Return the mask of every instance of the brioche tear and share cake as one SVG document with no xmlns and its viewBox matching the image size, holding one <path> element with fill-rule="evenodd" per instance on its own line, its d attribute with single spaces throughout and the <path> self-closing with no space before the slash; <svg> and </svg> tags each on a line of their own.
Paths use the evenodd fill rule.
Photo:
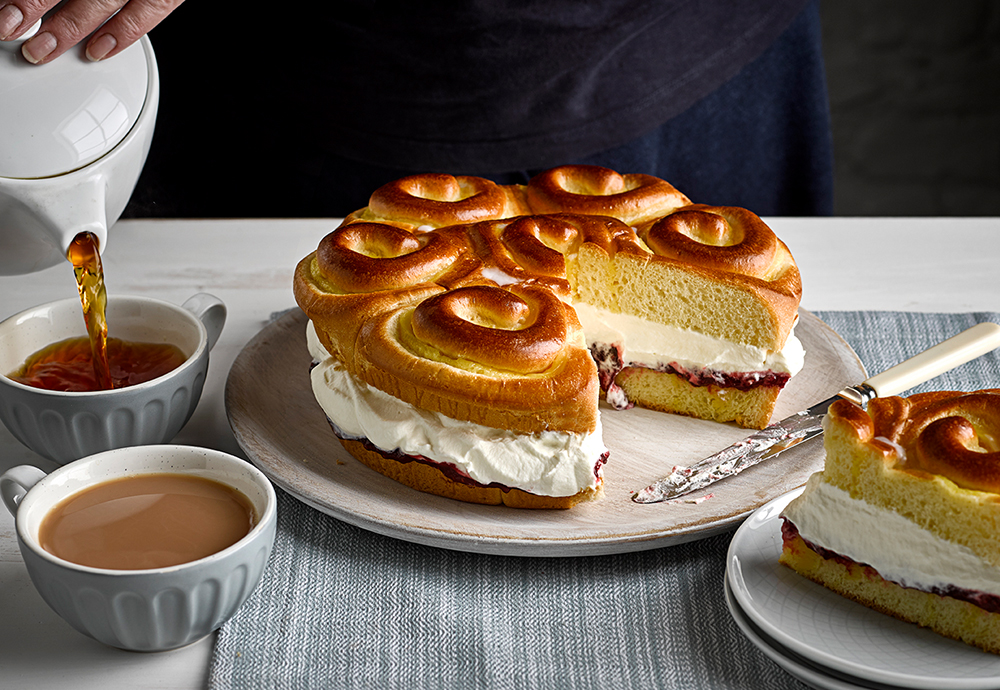
<svg viewBox="0 0 1000 690">
<path fill-rule="evenodd" d="M 825 469 L 809 478 L 804 492 L 789 504 L 782 513 L 783 550 L 779 560 L 802 575 L 861 604 L 994 653 L 1000 653 L 1000 388 L 967 393 L 939 392 L 872 400 L 867 411 L 845 400 L 833 403 L 825 420 Z"/>
<path fill-rule="evenodd" d="M 606 455 L 597 407 L 602 394 L 613 408 L 643 407 L 755 428 L 768 425 L 780 389 L 803 365 L 804 351 L 793 333 L 801 291 L 800 274 L 787 248 L 750 210 L 694 204 L 666 181 L 646 175 L 626 175 L 594 166 L 562 166 L 536 176 L 526 185 L 500 186 L 481 178 L 431 174 L 404 177 L 373 192 L 368 206 L 349 215 L 296 269 L 293 291 L 308 320 L 308 344 L 316 365 L 311 376 L 316 397 L 348 452 L 376 470 L 414 488 L 467 501 L 562 509 L 599 494 Z"/>
</svg>

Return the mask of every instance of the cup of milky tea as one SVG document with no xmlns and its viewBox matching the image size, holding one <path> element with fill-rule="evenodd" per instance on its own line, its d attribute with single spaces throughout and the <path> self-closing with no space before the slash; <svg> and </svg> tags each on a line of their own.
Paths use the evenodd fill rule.
<svg viewBox="0 0 1000 690">
<path fill-rule="evenodd" d="M 89 356 L 89 343 L 80 298 L 70 298 L 38 306 L 10 317 L 0 323 L 0 420 L 20 442 L 44 457 L 61 464 L 106 450 L 129 446 L 169 442 L 187 422 L 199 402 L 208 368 L 209 352 L 221 333 L 226 317 L 226 306 L 216 297 L 200 292 L 181 305 L 139 296 L 108 296 L 106 310 L 108 349 L 120 386 L 109 390 L 60 390 L 41 387 L 55 376 L 43 367 L 30 378 L 17 378 L 28 362 L 46 353 L 65 358 L 75 355 L 71 348 L 85 348 Z M 124 366 L 144 366 L 156 376 L 149 380 L 119 370 Z M 148 367 L 162 366 L 164 373 Z M 123 361 L 117 365 L 114 356 L 120 356 Z M 168 355 L 175 360 L 162 363 Z M 170 351 L 165 355 L 158 351 L 164 348 Z"/>
<path fill-rule="evenodd" d="M 189 645 L 216 630 L 236 612 L 260 581 L 274 541 L 276 526 L 276 495 L 268 479 L 250 463 L 220 451 L 177 445 L 152 445 L 111 450 L 72 462 L 47 475 L 31 465 L 14 466 L 0 477 L 0 494 L 14 517 L 18 544 L 31 580 L 47 604 L 75 629 L 107 645 L 135 651 L 162 651 Z"/>
</svg>

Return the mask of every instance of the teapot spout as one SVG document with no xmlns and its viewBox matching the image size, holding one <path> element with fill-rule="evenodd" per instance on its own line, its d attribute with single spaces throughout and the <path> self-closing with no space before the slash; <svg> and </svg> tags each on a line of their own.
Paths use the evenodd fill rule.
<svg viewBox="0 0 1000 690">
<path fill-rule="evenodd" d="M 42 270 L 67 261 L 67 252 L 75 237 L 83 232 L 89 232 L 96 236 L 100 251 L 106 247 L 108 231 L 106 203 L 107 189 L 107 178 L 96 171 L 91 174 L 77 171 L 71 184 L 59 177 L 28 180 L 5 180 L 0 187 L 0 275 L 18 275 Z"/>
<path fill-rule="evenodd" d="M 92 234 L 96 239 L 96 246 L 99 252 L 103 250 L 107 237 L 107 231 L 103 224 L 91 223 L 68 231 L 64 231 L 60 239 L 60 246 L 61 254 L 65 260 L 70 261 L 71 260 L 68 255 L 75 239 L 81 235 L 87 233 Z"/>
<path fill-rule="evenodd" d="M 82 233 L 91 233 L 96 237 L 99 250 L 103 252 L 107 241 L 106 194 L 106 178 L 98 173 L 86 177 L 77 184 L 59 191 L 44 208 L 39 208 L 39 212 L 56 240 L 62 257 L 67 259 L 67 254 L 75 238 Z"/>
</svg>

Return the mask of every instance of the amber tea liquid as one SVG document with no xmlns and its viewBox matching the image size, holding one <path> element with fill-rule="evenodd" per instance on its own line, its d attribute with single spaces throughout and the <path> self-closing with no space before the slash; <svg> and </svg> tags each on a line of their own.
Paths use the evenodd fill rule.
<svg viewBox="0 0 1000 690">
<path fill-rule="evenodd" d="M 108 337 L 106 315 L 107 296 L 97 237 L 87 232 L 76 235 L 66 255 L 73 265 L 88 336 L 69 339 L 52 344 L 32 354 L 18 370 L 10 373 L 8 377 L 23 384 L 48 390 L 68 392 L 91 392 L 131 386 L 156 378 L 180 366 L 187 359 L 182 351 L 172 344 L 131 342 Z"/>
<path fill-rule="evenodd" d="M 56 391 L 71 392 L 93 392 L 107 389 L 97 379 L 98 367 L 93 364 L 93 343 L 89 337 L 84 336 L 54 343 L 31 355 L 17 371 L 8 374 L 8 378 L 33 387 Z M 113 388 L 127 387 L 148 381 L 170 372 L 184 363 L 186 357 L 180 349 L 169 343 L 149 343 L 124 341 L 116 338 L 107 338 L 104 349 L 107 357 L 107 371 Z"/>
</svg>

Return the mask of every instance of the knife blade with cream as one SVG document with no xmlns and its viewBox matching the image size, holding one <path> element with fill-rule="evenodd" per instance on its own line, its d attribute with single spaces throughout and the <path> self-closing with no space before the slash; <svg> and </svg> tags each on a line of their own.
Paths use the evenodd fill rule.
<svg viewBox="0 0 1000 690">
<path fill-rule="evenodd" d="M 823 419 L 830 405 L 838 399 L 846 399 L 864 407 L 872 398 L 896 395 L 1000 347 L 1000 325 L 986 322 L 978 324 L 859 384 L 845 388 L 836 395 L 767 427 L 689 467 L 675 466 L 668 475 L 634 494 L 631 499 L 638 503 L 657 503 L 677 498 L 708 486 L 822 434 Z"/>
</svg>

